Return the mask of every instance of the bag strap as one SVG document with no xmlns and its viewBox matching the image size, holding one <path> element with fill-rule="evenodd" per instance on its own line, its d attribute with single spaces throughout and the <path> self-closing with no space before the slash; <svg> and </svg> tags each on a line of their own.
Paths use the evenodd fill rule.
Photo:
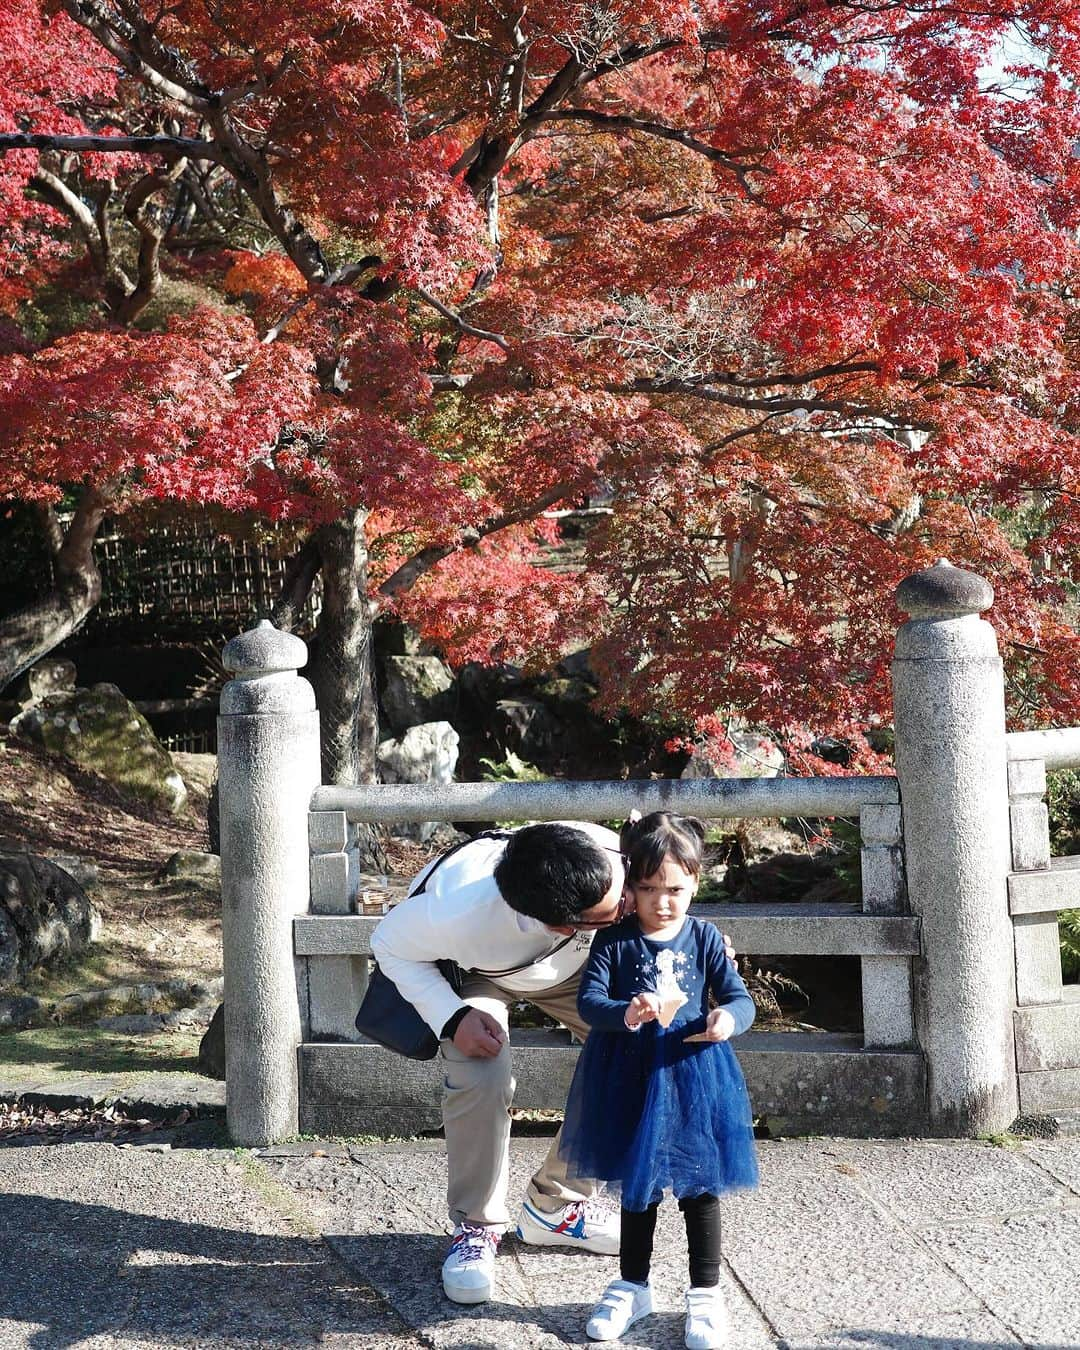
<svg viewBox="0 0 1080 1350">
<path fill-rule="evenodd" d="M 480 839 L 488 839 L 505 840 L 511 837 L 512 831 L 500 830 L 491 830 L 481 832 L 455 845 L 439 857 L 430 868 L 419 887 L 409 893 L 408 898 L 424 893 L 430 879 L 441 865 L 461 850 Z M 471 972 L 492 978 L 514 974 L 527 969 L 535 963 L 534 959 L 517 966 L 498 971 L 474 970 Z M 578 934 L 574 933 L 566 937 L 546 954 L 545 958 L 556 954 L 572 942 Z"/>
<path fill-rule="evenodd" d="M 567 936 L 542 956 L 517 966 L 502 970 L 494 971 L 474 969 L 471 973 L 491 978 L 496 978 L 517 973 L 527 969 L 541 959 L 546 959 L 558 953 L 576 939 L 577 932 Z"/>
<path fill-rule="evenodd" d="M 510 839 L 512 831 L 492 830 L 481 832 L 456 844 L 435 860 L 427 872 L 419 886 L 414 890 L 409 892 L 406 898 L 421 894 L 426 890 L 428 882 L 438 868 L 458 852 L 480 839 Z"/>
</svg>

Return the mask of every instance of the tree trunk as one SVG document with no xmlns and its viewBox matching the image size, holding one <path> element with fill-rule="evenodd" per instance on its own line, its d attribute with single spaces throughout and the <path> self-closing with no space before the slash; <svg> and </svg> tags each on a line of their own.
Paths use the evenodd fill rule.
<svg viewBox="0 0 1080 1350">
<path fill-rule="evenodd" d="M 25 608 L 0 620 L 0 690 L 5 687 L 79 628 L 98 603 L 101 596 L 101 577 L 93 555 L 93 542 L 112 499 L 109 492 L 90 487 L 85 490 L 66 533 L 62 533 L 59 523 L 50 511 L 44 520 L 54 551 L 54 586 L 49 593 Z"/>
<path fill-rule="evenodd" d="M 288 563 L 278 599 L 272 608 L 271 617 L 275 627 L 293 633 L 299 621 L 321 567 L 321 558 L 315 537 L 309 537 Z"/>
<path fill-rule="evenodd" d="M 315 537 L 321 559 L 323 602 L 317 629 L 315 664 L 311 674 L 321 718 L 323 782 L 340 785 L 375 781 L 378 726 L 372 655 L 372 614 L 367 592 L 367 554 L 364 529 L 367 511 L 346 512 L 336 522 L 319 528 Z"/>
<path fill-rule="evenodd" d="M 762 492 L 753 492 L 751 496 L 751 506 L 754 516 L 743 528 L 738 536 L 729 541 L 727 552 L 730 583 L 733 588 L 737 587 L 747 576 L 759 550 L 763 527 L 775 509 L 775 503 Z"/>
</svg>

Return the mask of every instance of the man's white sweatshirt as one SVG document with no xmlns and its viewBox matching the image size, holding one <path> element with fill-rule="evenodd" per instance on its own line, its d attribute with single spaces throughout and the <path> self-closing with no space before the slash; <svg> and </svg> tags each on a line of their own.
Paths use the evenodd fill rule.
<svg viewBox="0 0 1080 1350">
<path fill-rule="evenodd" d="M 500 894 L 492 874 L 505 848 L 505 840 L 478 838 L 437 866 L 431 864 L 415 878 L 410 889 L 415 890 L 432 871 L 424 890 L 397 904 L 375 929 L 371 946 L 379 966 L 437 1035 L 464 1003 L 433 964 L 438 960 L 454 960 L 465 970 L 481 974 L 522 997 L 562 984 L 585 964 L 594 932 L 579 932 L 569 939 L 510 908 Z M 618 835 L 605 827 L 585 822 L 564 822 L 589 834 L 606 850 L 619 854 Z"/>
</svg>

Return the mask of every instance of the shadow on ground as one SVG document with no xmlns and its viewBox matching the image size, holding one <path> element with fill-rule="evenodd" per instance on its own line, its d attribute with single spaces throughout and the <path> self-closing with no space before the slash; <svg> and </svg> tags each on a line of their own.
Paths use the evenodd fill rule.
<svg viewBox="0 0 1080 1350">
<path fill-rule="evenodd" d="M 3 1195 L 0 1204 L 0 1344 L 58 1350 L 107 1333 L 119 1344 L 255 1344 L 281 1347 L 323 1343 L 330 1332 L 346 1338 L 377 1331 L 397 1345 L 414 1343 L 408 1329 L 371 1289 L 340 1266 L 319 1239 L 277 1236 L 144 1215 L 123 1209 L 39 1196 Z"/>
</svg>

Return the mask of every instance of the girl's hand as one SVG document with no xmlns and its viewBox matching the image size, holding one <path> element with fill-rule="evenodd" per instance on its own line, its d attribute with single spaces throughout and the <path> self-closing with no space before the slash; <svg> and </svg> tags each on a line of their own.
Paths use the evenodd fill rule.
<svg viewBox="0 0 1080 1350">
<path fill-rule="evenodd" d="M 637 994 L 631 1001 L 624 1016 L 625 1025 L 630 1029 L 635 1029 L 644 1023 L 656 1019 L 660 1009 L 660 1000 L 657 994 L 650 992 Z"/>
<path fill-rule="evenodd" d="M 730 1012 L 723 1008 L 716 1008 L 709 1012 L 703 1039 L 715 1042 L 727 1041 L 735 1032 L 735 1021 Z"/>
</svg>

